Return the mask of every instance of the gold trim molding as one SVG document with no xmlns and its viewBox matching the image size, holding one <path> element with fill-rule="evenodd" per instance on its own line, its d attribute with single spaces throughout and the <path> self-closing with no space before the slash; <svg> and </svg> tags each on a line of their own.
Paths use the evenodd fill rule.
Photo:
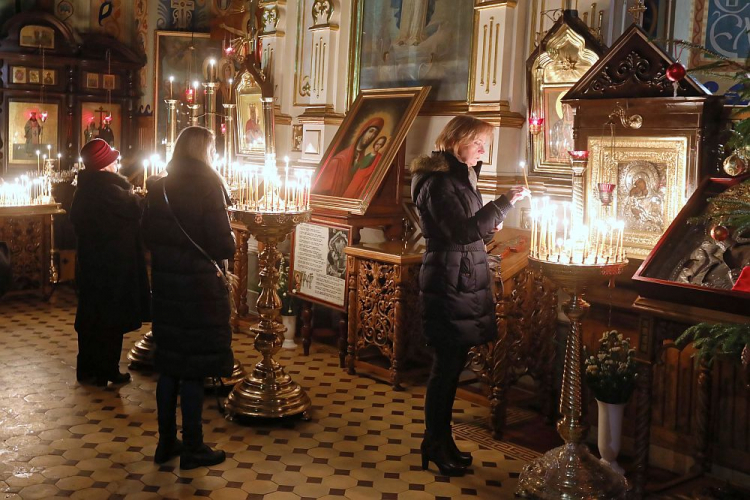
<svg viewBox="0 0 750 500">
<path fill-rule="evenodd" d="M 518 0 L 488 0 L 483 2 L 481 1 L 475 5 L 475 10 L 481 10 L 499 7 L 503 7 L 514 8 L 517 6 Z"/>
<path fill-rule="evenodd" d="M 332 106 L 328 105 L 321 107 L 309 107 L 300 115 L 297 118 L 300 123 L 313 123 L 317 124 L 322 123 L 326 125 L 338 125 L 342 123 L 345 115 L 334 111 Z"/>
</svg>

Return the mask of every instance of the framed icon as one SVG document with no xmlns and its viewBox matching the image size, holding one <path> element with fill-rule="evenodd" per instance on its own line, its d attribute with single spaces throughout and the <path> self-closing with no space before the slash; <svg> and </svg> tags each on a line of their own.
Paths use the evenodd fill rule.
<svg viewBox="0 0 750 500">
<path fill-rule="evenodd" d="M 99 87 L 99 74 L 95 73 L 86 73 L 86 86 L 87 88 L 98 89 Z"/>
<path fill-rule="evenodd" d="M 116 86 L 116 82 L 115 75 L 111 74 L 105 74 L 103 75 L 102 76 L 102 88 L 108 90 L 114 90 Z"/>
<path fill-rule="evenodd" d="M 44 49 L 54 49 L 54 30 L 49 27 L 34 25 L 24 26 L 20 31 L 19 45 L 23 47 L 32 47 Z"/>
<path fill-rule="evenodd" d="M 56 83 L 56 71 L 54 70 L 44 70 L 42 74 L 42 81 L 44 85 L 55 85 Z"/>
<path fill-rule="evenodd" d="M 28 82 L 31 83 L 37 84 L 41 83 L 40 73 L 40 69 L 29 69 L 28 72 Z"/>
<path fill-rule="evenodd" d="M 12 67 L 12 83 L 23 84 L 27 82 L 26 73 L 26 67 Z"/>
</svg>

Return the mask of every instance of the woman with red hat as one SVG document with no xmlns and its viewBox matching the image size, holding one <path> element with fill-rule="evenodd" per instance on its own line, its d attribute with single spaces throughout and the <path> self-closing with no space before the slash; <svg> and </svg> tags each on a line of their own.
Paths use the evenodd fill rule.
<svg viewBox="0 0 750 500">
<path fill-rule="evenodd" d="M 108 382 L 124 383 L 130 380 L 130 374 L 118 371 L 124 334 L 140 328 L 143 321 L 149 321 L 150 294 L 143 247 L 140 235 L 141 202 L 127 179 L 116 172 L 116 162 L 120 154 L 105 141 L 97 138 L 85 144 L 80 153 L 85 169 L 78 173 L 77 188 L 73 198 L 70 216 L 77 239 L 77 271 L 78 305 L 75 323 L 78 339 L 77 380 L 82 382 L 93 378 L 98 386 L 106 386 Z"/>
</svg>

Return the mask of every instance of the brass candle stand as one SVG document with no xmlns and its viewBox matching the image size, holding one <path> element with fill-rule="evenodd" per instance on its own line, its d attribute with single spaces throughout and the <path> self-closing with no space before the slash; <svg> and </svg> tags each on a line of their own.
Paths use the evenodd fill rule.
<svg viewBox="0 0 750 500">
<path fill-rule="evenodd" d="M 616 500 L 625 498 L 627 487 L 626 479 L 593 456 L 584 442 L 589 426 L 582 419 L 582 321 L 591 306 L 584 299 L 586 288 L 621 274 L 628 260 L 612 263 L 581 265 L 555 262 L 529 257 L 531 265 L 539 267 L 544 275 L 570 294 L 570 298 L 563 306 L 563 311 L 570 321 L 570 329 L 567 340 L 560 403 L 562 418 L 557 424 L 557 429 L 565 444 L 549 451 L 533 462 L 525 466 L 520 476 L 516 495 L 524 498 L 543 499 L 601 499 Z"/>
<path fill-rule="evenodd" d="M 278 418 L 301 414 L 305 418 L 309 417 L 308 413 L 311 403 L 305 391 L 286 374 L 281 366 L 273 357 L 281 348 L 285 329 L 279 320 L 281 301 L 276 291 L 279 278 L 279 264 L 283 255 L 277 250 L 277 245 L 285 240 L 298 224 L 310 221 L 311 210 L 293 211 L 258 211 L 230 208 L 230 214 L 233 219 L 245 225 L 250 233 L 263 245 L 259 258 L 261 292 L 256 304 L 261 319 L 259 323 L 250 329 L 255 335 L 254 347 L 263 356 L 252 371 L 230 391 L 225 407 L 229 419 L 240 417 Z"/>
</svg>

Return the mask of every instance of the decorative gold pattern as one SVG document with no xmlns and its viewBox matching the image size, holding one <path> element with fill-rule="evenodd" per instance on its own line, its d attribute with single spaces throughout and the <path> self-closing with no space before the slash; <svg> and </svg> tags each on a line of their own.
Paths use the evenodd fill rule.
<svg viewBox="0 0 750 500">
<path fill-rule="evenodd" d="M 323 25 L 329 25 L 333 12 L 332 0 L 314 0 L 312 5 L 313 27 L 317 27 Z"/>
<path fill-rule="evenodd" d="M 672 87 L 672 83 L 666 77 L 667 62 L 663 60 L 660 61 L 660 66 L 655 74 L 650 61 L 635 51 L 631 51 L 625 58 L 621 60 L 616 68 L 610 71 L 609 65 L 604 67 L 597 78 L 583 92 L 588 95 L 604 94 L 606 91 L 620 87 L 631 81 L 652 87 L 656 87 L 668 92 Z"/>
<path fill-rule="evenodd" d="M 556 122 L 552 116 L 547 116 L 549 106 L 545 106 L 545 94 L 560 94 L 556 97 L 557 101 L 600 59 L 595 52 L 586 48 L 586 40 L 568 26 L 564 24 L 560 29 L 547 43 L 546 50 L 540 54 L 534 62 L 530 71 L 531 92 L 530 115 L 545 119 L 542 134 L 530 135 L 531 147 L 532 171 L 541 174 L 570 174 L 570 168 L 568 160 L 562 161 L 558 158 L 549 158 L 546 147 L 550 138 L 550 130 Z M 565 104 L 559 106 L 555 105 L 556 112 L 564 114 L 559 120 L 564 120 Z M 571 125 L 571 140 L 572 138 L 572 122 Z"/>
<path fill-rule="evenodd" d="M 654 216 L 658 213 L 660 222 L 654 222 L 651 227 L 661 226 L 660 230 L 635 230 L 626 222 L 623 244 L 627 255 L 644 259 L 652 249 L 668 226 L 686 202 L 687 169 L 688 137 L 645 137 L 641 138 L 621 137 L 616 138 L 613 152 L 610 137 L 590 137 L 587 145 L 590 152 L 589 169 L 586 184 L 586 212 L 590 220 L 594 215 L 600 219 L 605 218 L 601 204 L 596 198 L 596 185 L 600 182 L 609 182 L 619 184 L 632 166 L 639 164 L 651 171 L 652 184 L 647 187 L 655 191 L 649 194 L 648 200 Z M 618 186 L 618 192 L 612 205 L 615 214 L 620 215 L 627 207 L 630 214 L 638 207 L 628 207 L 628 193 L 637 186 Z M 651 196 L 657 196 L 659 200 L 650 200 Z"/>
</svg>

